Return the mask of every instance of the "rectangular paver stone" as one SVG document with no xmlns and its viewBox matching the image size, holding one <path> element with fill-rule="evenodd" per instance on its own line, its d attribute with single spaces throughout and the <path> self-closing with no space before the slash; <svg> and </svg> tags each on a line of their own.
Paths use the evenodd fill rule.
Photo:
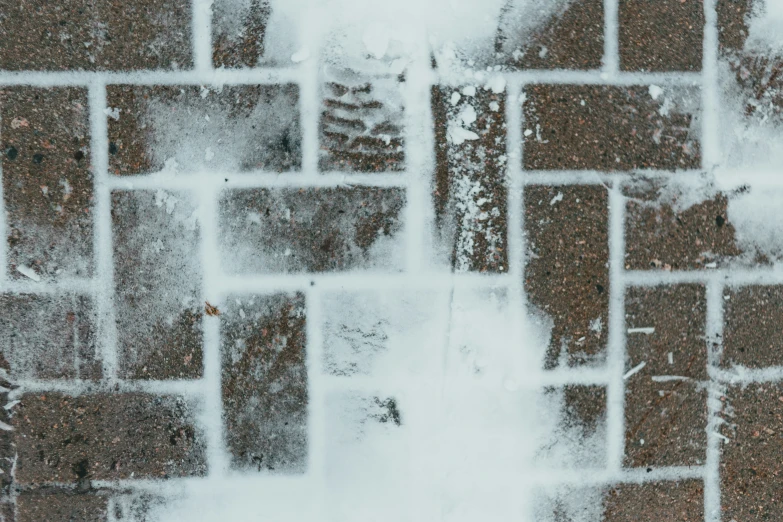
<svg viewBox="0 0 783 522">
<path fill-rule="evenodd" d="M 724 415 L 725 423 L 720 430 L 729 440 L 723 444 L 720 468 L 722 520 L 765 521 L 778 519 L 783 511 L 783 453 L 782 449 L 783 425 L 783 386 L 779 383 L 754 384 L 730 386 L 725 394 Z"/>
<path fill-rule="evenodd" d="M 212 5 L 212 27 L 213 63 L 215 67 L 236 68 L 257 66 L 264 54 L 265 46 L 266 28 L 271 12 L 271 7 L 268 0 L 251 0 L 239 3 L 232 0 L 215 0 Z"/>
<path fill-rule="evenodd" d="M 45 0 L 30 0 L 21 2 L 4 2 L 0 14 L 0 69 L 17 70 L 72 70 L 76 69 L 99 70 L 176 69 L 191 67 L 191 2 L 187 0 L 141 0 L 128 3 L 113 2 L 102 0 L 60 0 L 56 2 Z"/>
<path fill-rule="evenodd" d="M 507 226 L 506 145 L 505 94 L 470 85 L 461 87 L 433 87 L 432 100 L 435 129 L 436 178 L 434 195 L 437 221 L 443 241 L 449 246 L 452 267 L 457 271 L 502 272 L 508 269 Z"/>
<path fill-rule="evenodd" d="M 187 192 L 139 191 L 117 191 L 112 194 L 112 215 L 114 255 L 115 311 L 117 323 L 119 356 L 119 374 L 127 378 L 150 379 L 178 379 L 199 377 L 202 373 L 202 317 L 205 304 L 201 302 L 201 271 L 198 224 L 195 204 Z"/>
<path fill-rule="evenodd" d="M 57 393 L 23 395 L 13 418 L 16 432 L 18 456 L 15 479 L 22 484 L 57 483 L 73 483 L 82 479 L 95 480 L 111 480 L 133 478 L 161 478 L 201 475 L 205 472 L 205 446 L 202 434 L 194 425 L 193 415 L 183 398 L 138 393 L 110 394 L 105 393 L 70 396 Z"/>
<path fill-rule="evenodd" d="M 698 111 L 699 95 L 694 89 L 668 88 L 652 97 L 649 86 L 622 87 L 589 85 L 531 85 L 526 90 L 526 100 L 524 104 L 524 167 L 529 170 L 586 169 L 607 171 L 649 168 L 670 170 L 696 168 L 700 165 L 699 133 L 695 115 Z"/>
<path fill-rule="evenodd" d="M 513 31 L 516 26 L 512 24 L 499 30 L 496 41 L 496 48 L 503 52 L 511 67 L 530 69 L 571 69 L 584 70 L 601 68 L 604 48 L 604 23 L 603 0 L 576 0 L 565 4 L 559 9 L 538 29 L 531 35 L 524 38 L 524 44 L 514 37 Z M 513 34 L 506 34 L 509 30 Z"/>
<path fill-rule="evenodd" d="M 93 268 L 92 223 L 93 184 L 90 162 L 90 141 L 87 90 L 77 88 L 50 88 L 13 87 L 0 90 L 0 136 L 2 140 L 2 166 L 4 199 L 8 218 L 7 231 L 9 275 L 16 279 L 40 278 L 49 279 L 90 276 Z"/>
<path fill-rule="evenodd" d="M 336 78 L 323 86 L 323 106 L 320 118 L 320 151 L 319 166 L 321 170 L 369 172 L 399 171 L 405 168 L 404 129 L 402 91 L 404 84 L 394 79 L 378 79 L 371 81 L 366 78 L 352 76 Z"/>
<path fill-rule="evenodd" d="M 226 440 L 234 468 L 283 472 L 303 472 L 307 457 L 307 420 L 308 390 L 306 360 L 306 326 L 304 296 L 300 294 L 279 294 L 266 296 L 230 296 L 221 314 L 222 344 L 221 348 L 223 416 Z"/>
<path fill-rule="evenodd" d="M 723 350 L 721 360 L 723 367 L 738 365 L 758 369 L 773 366 L 783 366 L 783 286 L 748 286 L 724 289 L 724 311 L 725 317 Z"/>
<path fill-rule="evenodd" d="M 625 269 L 640 270 L 650 269 L 679 270 L 700 269 L 722 265 L 742 254 L 736 243 L 734 226 L 728 220 L 728 197 L 721 193 L 686 208 L 679 208 L 676 203 L 687 198 L 686 194 L 678 193 L 674 198 L 664 184 L 649 182 L 642 182 L 622 188 L 626 199 L 625 242 L 626 246 Z"/>
<path fill-rule="evenodd" d="M 96 379 L 101 376 L 102 370 L 96 339 L 96 313 L 90 298 L 86 296 L 55 294 L 0 294 L 0 367 L 6 370 L 11 378 L 22 379 Z"/>
<path fill-rule="evenodd" d="M 642 484 L 622 484 L 608 490 L 604 495 L 604 515 L 601 522 L 660 522 L 664 521 L 691 522 L 702 522 L 704 518 L 704 487 L 702 481 L 692 480 L 666 482 L 650 482 Z"/>
<path fill-rule="evenodd" d="M 706 457 L 707 395 L 702 382 L 706 380 L 707 346 L 705 339 L 706 317 L 705 289 L 699 285 L 680 285 L 643 288 L 629 288 L 626 294 L 626 373 L 644 362 L 644 367 L 625 380 L 625 465 L 631 467 L 691 466 L 703 464 Z"/>
<path fill-rule="evenodd" d="M 367 187 L 345 188 L 257 189 L 226 191 L 221 196 L 219 217 L 223 267 L 229 273 L 320 272 L 367 268 L 399 269 L 401 265 L 401 214 L 405 201 L 404 191 L 400 189 Z"/>
<path fill-rule="evenodd" d="M 572 366 L 600 362 L 604 356 L 608 318 L 609 275 L 608 270 L 608 195 L 605 186 L 530 186 L 525 188 L 525 228 L 528 250 L 525 271 L 525 286 L 529 302 L 554 321 L 549 345 L 544 367 L 553 368 L 561 364 Z"/>
<path fill-rule="evenodd" d="M 555 428 L 547 438 L 543 441 L 536 458 L 540 467 L 588 468 L 600 468 L 605 464 L 606 454 L 606 418 L 607 406 L 606 389 L 600 386 L 569 385 L 558 388 L 545 388 L 541 403 L 542 420 L 550 418 L 553 412 L 559 412 Z"/>
<path fill-rule="evenodd" d="M 701 70 L 704 20 L 704 9 L 703 0 L 619 0 L 619 41 L 620 69 L 630 71 L 697 71 Z"/>
<path fill-rule="evenodd" d="M 109 170 L 118 175 L 151 173 L 166 168 L 182 172 L 217 170 L 221 172 L 260 170 L 279 172 L 299 169 L 301 165 L 301 135 L 298 113 L 298 88 L 292 85 L 178 86 L 149 86 L 109 85 L 107 89 L 109 152 Z"/>
<path fill-rule="evenodd" d="M 16 522 L 76 522 L 108 522 L 108 498 L 105 494 L 87 493 L 78 493 L 73 490 L 61 488 L 42 488 L 37 490 L 23 491 L 17 498 L 17 513 Z"/>
</svg>

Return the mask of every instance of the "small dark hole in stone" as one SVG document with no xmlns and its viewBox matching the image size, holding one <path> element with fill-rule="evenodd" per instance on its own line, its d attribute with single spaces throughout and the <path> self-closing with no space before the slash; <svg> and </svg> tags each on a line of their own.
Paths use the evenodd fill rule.
<svg viewBox="0 0 783 522">
<path fill-rule="evenodd" d="M 84 157 L 84 153 L 80 150 L 74 153 L 73 157 L 78 161 L 82 160 Z"/>
<path fill-rule="evenodd" d="M 7 157 L 11 160 L 15 160 L 18 155 L 18 151 L 14 147 L 10 147 L 7 151 Z"/>
<path fill-rule="evenodd" d="M 649 472 L 647 473 L 652 472 L 652 468 L 647 468 L 647 470 L 645 471 Z"/>
<path fill-rule="evenodd" d="M 716 224 L 718 227 L 722 227 L 725 223 L 725 219 L 721 216 L 719 214 L 716 218 Z"/>
<path fill-rule="evenodd" d="M 110 142 L 109 145 L 109 153 L 112 154 L 116 154 L 118 151 L 118 149 L 115 143 L 114 142 Z"/>
<path fill-rule="evenodd" d="M 38 153 L 33 156 L 33 161 L 37 164 L 41 164 L 44 158 L 44 157 L 42 154 Z"/>
<path fill-rule="evenodd" d="M 600 294 L 604 292 L 604 287 L 602 285 L 598 284 L 596 285 L 596 289 L 598 292 Z"/>
</svg>

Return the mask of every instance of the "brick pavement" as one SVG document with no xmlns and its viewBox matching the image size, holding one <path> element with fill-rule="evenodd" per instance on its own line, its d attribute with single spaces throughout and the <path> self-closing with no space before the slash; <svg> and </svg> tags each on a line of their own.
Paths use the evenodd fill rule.
<svg viewBox="0 0 783 522">
<path fill-rule="evenodd" d="M 486 88 L 482 82 L 452 84 L 427 63 L 403 78 L 322 75 L 310 64 L 282 66 L 264 61 L 270 5 L 260 0 L 234 12 L 227 1 L 214 2 L 211 18 L 202 1 L 146 0 L 124 9 L 102 0 L 70 0 L 64 3 L 0 0 L 0 118 L 3 246 L 0 250 L 0 362 L 5 409 L 0 410 L 0 521 L 142 520 L 154 494 L 170 495 L 164 484 L 241 475 L 250 481 L 318 477 L 330 470 L 324 440 L 337 421 L 327 415 L 330 397 L 349 392 L 372 413 L 356 422 L 394 427 L 406 422 L 406 410 L 393 394 L 366 388 L 398 386 L 401 378 L 373 382 L 378 369 L 350 356 L 357 348 L 381 353 L 389 347 L 388 325 L 414 323 L 453 286 L 524 293 L 526 310 L 552 327 L 551 339 L 530 386 L 563 411 L 555 433 L 593 444 L 573 463 L 584 483 L 574 484 L 574 469 L 542 475 L 531 511 L 536 521 L 774 521 L 780 512 L 783 375 L 779 328 L 782 280 L 766 260 L 738 248 L 724 192 L 682 211 L 667 188 L 672 179 L 707 177 L 717 162 L 718 67 L 726 66 L 751 118 L 779 117 L 779 58 L 743 52 L 750 0 L 576 0 L 545 23 L 518 54 L 496 42 L 502 88 Z M 389 288 L 422 293 L 398 299 L 417 314 L 387 318 Z M 373 324 L 337 312 L 348 302 L 381 318 Z M 455 120 L 477 136 L 461 143 L 448 133 Z"/>
</svg>

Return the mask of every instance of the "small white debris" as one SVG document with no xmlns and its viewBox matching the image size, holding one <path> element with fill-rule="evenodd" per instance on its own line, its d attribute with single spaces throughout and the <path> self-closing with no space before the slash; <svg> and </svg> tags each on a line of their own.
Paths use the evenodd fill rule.
<svg viewBox="0 0 783 522">
<path fill-rule="evenodd" d="M 201 87 L 200 85 L 200 95 L 202 99 L 206 98 L 209 94 L 209 92 L 210 92 L 208 88 L 202 85 Z"/>
<path fill-rule="evenodd" d="M 546 46 L 542 46 L 538 54 L 541 59 L 545 58 L 548 53 L 548 49 Z"/>
<path fill-rule="evenodd" d="M 652 376 L 651 379 L 654 382 L 663 382 L 682 381 L 686 381 L 690 380 L 690 378 L 683 376 L 664 375 L 666 376 Z"/>
<path fill-rule="evenodd" d="M 585 106 L 586 104 L 585 100 L 583 98 L 580 102 L 581 107 L 582 106 Z"/>
<path fill-rule="evenodd" d="M 599 333 L 602 331 L 602 317 L 599 316 L 599 317 L 591 321 L 589 325 L 590 330 L 594 332 Z"/>
<path fill-rule="evenodd" d="M 524 134 L 525 137 L 527 137 L 533 134 L 533 130 L 530 129 L 526 129 L 523 134 Z"/>
<path fill-rule="evenodd" d="M 664 91 L 663 88 L 660 87 L 656 85 L 650 85 L 648 91 L 653 100 L 657 100 Z"/>
<path fill-rule="evenodd" d="M 638 328 L 629 328 L 627 331 L 628 334 L 634 334 L 639 333 L 649 335 L 654 333 L 656 328 L 652 327 L 640 327 Z"/>
<path fill-rule="evenodd" d="M 294 63 L 300 63 L 305 61 L 310 58 L 310 53 L 307 48 L 303 48 L 291 55 L 291 61 Z"/>
<path fill-rule="evenodd" d="M 498 103 L 493 101 L 494 102 L 490 102 L 489 107 L 491 111 L 495 112 L 499 111 L 500 106 L 499 105 Z"/>
<path fill-rule="evenodd" d="M 466 96 L 471 97 L 475 96 L 476 92 L 476 90 L 475 86 L 465 86 L 462 90 L 462 94 Z"/>
<path fill-rule="evenodd" d="M 459 102 L 461 98 L 460 92 L 454 91 L 451 96 L 450 101 L 450 102 L 452 106 L 456 106 Z"/>
<path fill-rule="evenodd" d="M 8 403 L 4 406 L 4 409 L 9 410 L 10 410 L 15 406 L 21 402 L 19 400 L 15 400 Z"/>
<path fill-rule="evenodd" d="M 450 142 L 456 145 L 459 145 L 469 140 L 476 140 L 480 137 L 475 133 L 461 127 L 457 125 L 450 125 L 447 130 L 447 137 Z"/>
<path fill-rule="evenodd" d="M 13 427 L 1 421 L 0 422 L 0 430 L 9 431 L 13 431 L 14 429 Z"/>
<path fill-rule="evenodd" d="M 708 268 L 713 269 L 717 268 L 717 263 L 715 262 L 712 262 L 705 264 L 705 268 Z"/>
<path fill-rule="evenodd" d="M 37 282 L 41 282 L 41 277 L 31 268 L 25 265 L 17 265 L 17 271 L 23 275 Z"/>
<path fill-rule="evenodd" d="M 463 126 L 469 126 L 475 122 L 477 118 L 477 114 L 473 106 L 468 104 L 463 108 L 458 117 L 458 118 Z"/>
<path fill-rule="evenodd" d="M 519 61 L 523 57 L 525 53 L 519 49 L 515 49 L 512 53 L 512 57 L 515 61 Z"/>
<path fill-rule="evenodd" d="M 102 112 L 108 116 L 117 121 L 119 120 L 120 116 L 121 109 L 117 108 L 107 108 Z"/>
<path fill-rule="evenodd" d="M 558 194 L 552 198 L 552 199 L 548 205 L 552 206 L 559 202 L 563 200 L 563 196 L 564 197 L 562 192 L 558 192 Z"/>
<path fill-rule="evenodd" d="M 646 365 L 646 361 L 644 361 L 639 364 L 630 370 L 623 376 L 623 380 L 626 380 L 643 369 Z"/>
<path fill-rule="evenodd" d="M 673 352 L 668 352 L 668 359 L 669 365 L 673 365 L 674 363 Z"/>
<path fill-rule="evenodd" d="M 730 300 L 730 296 L 729 294 L 725 294 L 727 295 L 723 295 L 725 296 L 723 297 L 725 301 L 726 301 Z"/>
<path fill-rule="evenodd" d="M 640 445 L 644 446 L 643 445 L 645 444 L 645 440 L 644 439 L 640 439 Z"/>
</svg>

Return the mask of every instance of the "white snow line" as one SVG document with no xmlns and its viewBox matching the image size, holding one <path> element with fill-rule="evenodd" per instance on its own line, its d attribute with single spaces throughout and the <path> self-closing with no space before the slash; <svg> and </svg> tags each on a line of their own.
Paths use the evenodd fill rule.
<svg viewBox="0 0 783 522">
<path fill-rule="evenodd" d="M 240 69 L 224 69 L 175 71 L 171 70 L 154 70 L 115 72 L 75 71 L 0 71 L 0 85 L 25 85 L 37 87 L 72 86 L 88 86 L 98 79 L 107 84 L 152 85 L 232 85 L 295 83 L 308 74 L 308 66 L 283 68 L 263 67 Z M 601 71 L 539 70 L 496 72 L 508 81 L 516 81 L 522 84 L 573 84 L 626 86 L 641 85 L 668 85 L 695 86 L 701 84 L 701 74 L 688 72 L 633 73 L 629 72 L 619 72 L 611 75 Z M 430 83 L 453 84 L 450 78 L 430 73 Z M 317 61 L 312 58 L 302 63 L 307 64 Z"/>
<path fill-rule="evenodd" d="M 683 284 L 695 283 L 700 284 L 708 284 L 713 281 L 719 281 L 729 287 L 753 285 L 783 285 L 783 270 L 771 268 L 737 268 L 721 268 L 706 270 L 665 271 L 661 270 L 634 270 L 628 271 L 623 275 L 626 285 L 642 287 Z"/>
<path fill-rule="evenodd" d="M 653 327 L 638 327 L 636 328 L 628 328 L 627 330 L 627 334 L 634 334 L 639 333 L 647 335 L 653 334 L 655 332 L 655 328 Z"/>
<path fill-rule="evenodd" d="M 525 255 L 524 232 L 524 182 L 525 174 L 522 169 L 522 160 L 524 152 L 522 134 L 523 116 L 520 98 L 522 87 L 518 81 L 512 81 L 507 84 L 506 93 L 506 144 L 508 195 L 507 209 L 508 215 L 507 235 L 509 260 L 508 273 L 517 282 L 521 292 L 522 283 L 524 279 L 524 259 Z"/>
<path fill-rule="evenodd" d="M 620 66 L 619 49 L 619 23 L 618 19 L 619 13 L 619 4 L 618 0 L 604 0 L 603 4 L 604 12 L 604 44 L 603 71 L 612 77 L 618 74 Z"/>
<path fill-rule="evenodd" d="M 634 468 L 623 470 L 619 476 L 618 482 L 637 483 L 641 483 L 667 481 L 677 481 L 693 479 L 702 480 L 706 471 L 704 466 L 670 466 L 666 467 L 652 468 L 651 471 L 647 471 L 648 468 Z"/>
<path fill-rule="evenodd" d="M 157 395 L 181 395 L 189 398 L 200 399 L 203 393 L 203 380 L 126 380 L 118 379 L 112 382 L 77 379 L 59 380 L 25 379 L 15 379 L 14 383 L 20 387 L 10 392 L 10 396 L 17 397 L 25 393 L 55 392 L 73 396 L 104 393 L 147 393 Z"/>
<path fill-rule="evenodd" d="M 733 366 L 729 369 L 725 369 L 715 366 L 710 369 L 712 379 L 723 384 L 742 384 L 783 382 L 783 366 L 779 366 L 755 369 L 738 366 Z"/>
<path fill-rule="evenodd" d="M 646 361 L 643 361 L 628 371 L 623 375 L 623 380 L 627 380 L 628 379 L 643 369 L 646 365 Z"/>
<path fill-rule="evenodd" d="M 325 506 L 326 476 L 326 449 L 327 445 L 326 416 L 326 394 L 328 389 L 325 383 L 323 367 L 323 325 L 321 293 L 318 288 L 309 288 L 306 293 L 306 325 L 308 397 L 308 460 L 307 473 L 309 478 L 314 486 L 314 492 L 323 498 L 311 499 L 317 506 Z"/>
<path fill-rule="evenodd" d="M 624 406 L 624 368 L 626 332 L 625 325 L 625 290 L 623 279 L 625 243 L 624 238 L 625 201 L 619 183 L 614 183 L 609 191 L 608 203 L 609 207 L 609 269 L 610 273 L 608 333 L 608 356 L 607 365 L 612 377 L 607 388 L 607 441 L 608 471 L 617 472 L 622 468 L 625 439 Z"/>
<path fill-rule="evenodd" d="M 599 468 L 572 469 L 535 469 L 533 473 L 526 474 L 521 480 L 527 485 L 550 487 L 569 485 L 580 487 L 591 486 L 615 486 L 622 483 L 632 483 L 637 484 L 661 482 L 661 481 L 700 480 L 704 475 L 704 466 L 669 466 L 653 468 L 648 472 L 648 468 L 636 468 L 624 469 L 614 472 Z M 512 480 L 519 480 L 517 477 Z"/>
<path fill-rule="evenodd" d="M 0 161 L 0 290 L 5 291 L 6 283 L 8 279 L 8 263 L 7 234 L 8 229 L 7 222 L 7 216 L 5 208 L 2 161 Z M 0 146 L 2 146 L 2 110 L 0 110 Z M 0 154 L 6 153 L 1 148 Z"/>
<path fill-rule="evenodd" d="M 100 291 L 100 286 L 92 279 L 81 278 L 36 282 L 29 280 L 8 280 L 3 284 L 1 288 L 4 293 L 19 294 L 59 294 L 72 293 L 89 295 Z"/>
<path fill-rule="evenodd" d="M 705 522 L 720 522 L 720 452 L 720 439 L 719 428 L 721 421 L 719 414 L 722 408 L 720 397 L 722 386 L 713 379 L 709 384 L 707 402 L 708 409 L 707 436 L 704 489 L 705 517 Z M 714 370 L 718 366 L 722 349 L 724 312 L 723 305 L 723 285 L 720 280 L 715 279 L 708 283 L 705 290 L 705 297 L 707 309 L 706 315 L 707 367 L 708 374 L 712 377 Z"/>
<path fill-rule="evenodd" d="M 525 185 L 544 185 L 553 186 L 577 184 L 582 185 L 609 185 L 615 182 L 623 182 L 641 177 L 670 179 L 675 176 L 679 179 L 686 178 L 704 178 L 704 171 L 686 170 L 673 172 L 654 169 L 636 170 L 632 173 L 616 172 L 608 172 L 589 170 L 529 170 L 525 172 Z"/>
<path fill-rule="evenodd" d="M 114 304 L 113 254 L 111 204 L 111 190 L 108 180 L 108 133 L 106 116 L 104 112 L 106 108 L 106 86 L 100 79 L 96 79 L 89 87 L 89 110 L 91 141 L 90 146 L 94 188 L 94 213 L 95 277 L 98 285 L 96 308 L 99 315 L 96 338 L 100 341 L 104 378 L 112 382 L 116 377 L 118 360 L 117 335 Z"/>
<path fill-rule="evenodd" d="M 203 345 L 204 373 L 202 387 L 204 398 L 204 409 L 201 422 L 205 428 L 207 443 L 207 461 L 211 476 L 222 477 L 228 472 L 228 458 L 226 454 L 223 436 L 221 378 L 220 337 L 220 318 L 204 314 L 203 319 Z M 217 223 L 218 219 L 218 192 L 213 190 L 208 186 L 200 186 L 197 192 L 199 200 L 199 223 L 201 239 L 201 269 L 203 273 L 202 299 L 213 304 L 218 303 L 221 296 L 215 280 L 221 272 L 219 256 Z"/>
<path fill-rule="evenodd" d="M 371 272 L 345 272 L 340 273 L 306 274 L 280 274 L 224 276 L 215 283 L 223 295 L 238 292 L 271 292 L 303 290 L 312 286 L 325 290 L 335 290 L 358 291 L 368 289 L 422 289 L 481 288 L 485 289 L 507 287 L 515 283 L 508 274 L 483 274 L 469 273 L 461 274 L 439 273 L 423 273 L 419 275 L 395 274 Z"/>
<path fill-rule="evenodd" d="M 254 172 L 232 173 L 211 171 L 174 175 L 167 173 L 156 173 L 134 176 L 111 177 L 112 188 L 127 190 L 189 190 L 196 186 L 210 185 L 214 191 L 226 188 L 237 189 L 250 188 L 283 188 L 364 186 L 377 187 L 407 187 L 408 181 L 404 173 L 358 174 L 348 173 L 308 173 L 294 172 L 286 173 Z"/>
<path fill-rule="evenodd" d="M 212 58 L 212 9 L 211 11 L 212 0 L 192 0 L 192 16 L 191 31 L 193 55 L 193 61 L 196 70 L 202 73 L 208 73 L 213 69 Z"/>
<path fill-rule="evenodd" d="M 532 84 L 556 84 L 634 86 L 640 85 L 695 86 L 701 85 L 701 74 L 689 72 L 662 72 L 652 73 L 618 72 L 615 66 L 615 71 L 592 70 L 588 71 L 562 70 L 530 70 L 510 71 L 492 74 L 502 76 L 507 82 L 515 81 L 523 85 Z M 431 82 L 446 85 L 456 85 L 463 81 L 465 76 L 455 78 L 433 72 Z M 487 71 L 475 71 L 485 75 Z M 608 0 L 616 4 L 617 0 Z"/>
<path fill-rule="evenodd" d="M 715 167 L 720 161 L 720 120 L 719 115 L 720 99 L 718 87 L 718 27 L 715 0 L 704 0 L 703 6 L 705 19 L 703 45 L 702 82 L 702 134 L 701 138 L 702 156 L 702 167 L 708 171 Z"/>
<path fill-rule="evenodd" d="M 301 80 L 299 84 L 299 98 L 300 124 L 302 131 L 302 170 L 305 175 L 316 176 L 318 172 L 319 150 L 319 127 L 321 108 L 321 78 L 320 78 L 317 58 L 313 57 L 300 65 L 302 72 Z"/>
<path fill-rule="evenodd" d="M 75 86 L 88 87 L 98 80 L 105 85 L 114 84 L 146 85 L 236 85 L 297 83 L 302 73 L 298 68 L 250 68 L 248 69 L 216 69 L 204 71 L 196 70 L 181 71 L 163 70 L 129 71 L 125 72 L 61 71 L 26 71 L 22 72 L 0 71 L 0 85 L 24 85 L 36 87 Z"/>
<path fill-rule="evenodd" d="M 405 212 L 406 264 L 407 271 L 411 273 L 420 273 L 428 259 L 432 259 L 427 250 L 433 238 L 428 232 L 434 229 L 434 215 L 431 194 L 431 173 L 435 171 L 433 122 L 431 116 L 430 77 L 430 58 L 426 51 L 429 47 L 423 34 L 420 39 L 422 43 L 407 71 L 406 80 L 402 87 L 404 99 L 405 159 L 408 182 Z"/>
</svg>

